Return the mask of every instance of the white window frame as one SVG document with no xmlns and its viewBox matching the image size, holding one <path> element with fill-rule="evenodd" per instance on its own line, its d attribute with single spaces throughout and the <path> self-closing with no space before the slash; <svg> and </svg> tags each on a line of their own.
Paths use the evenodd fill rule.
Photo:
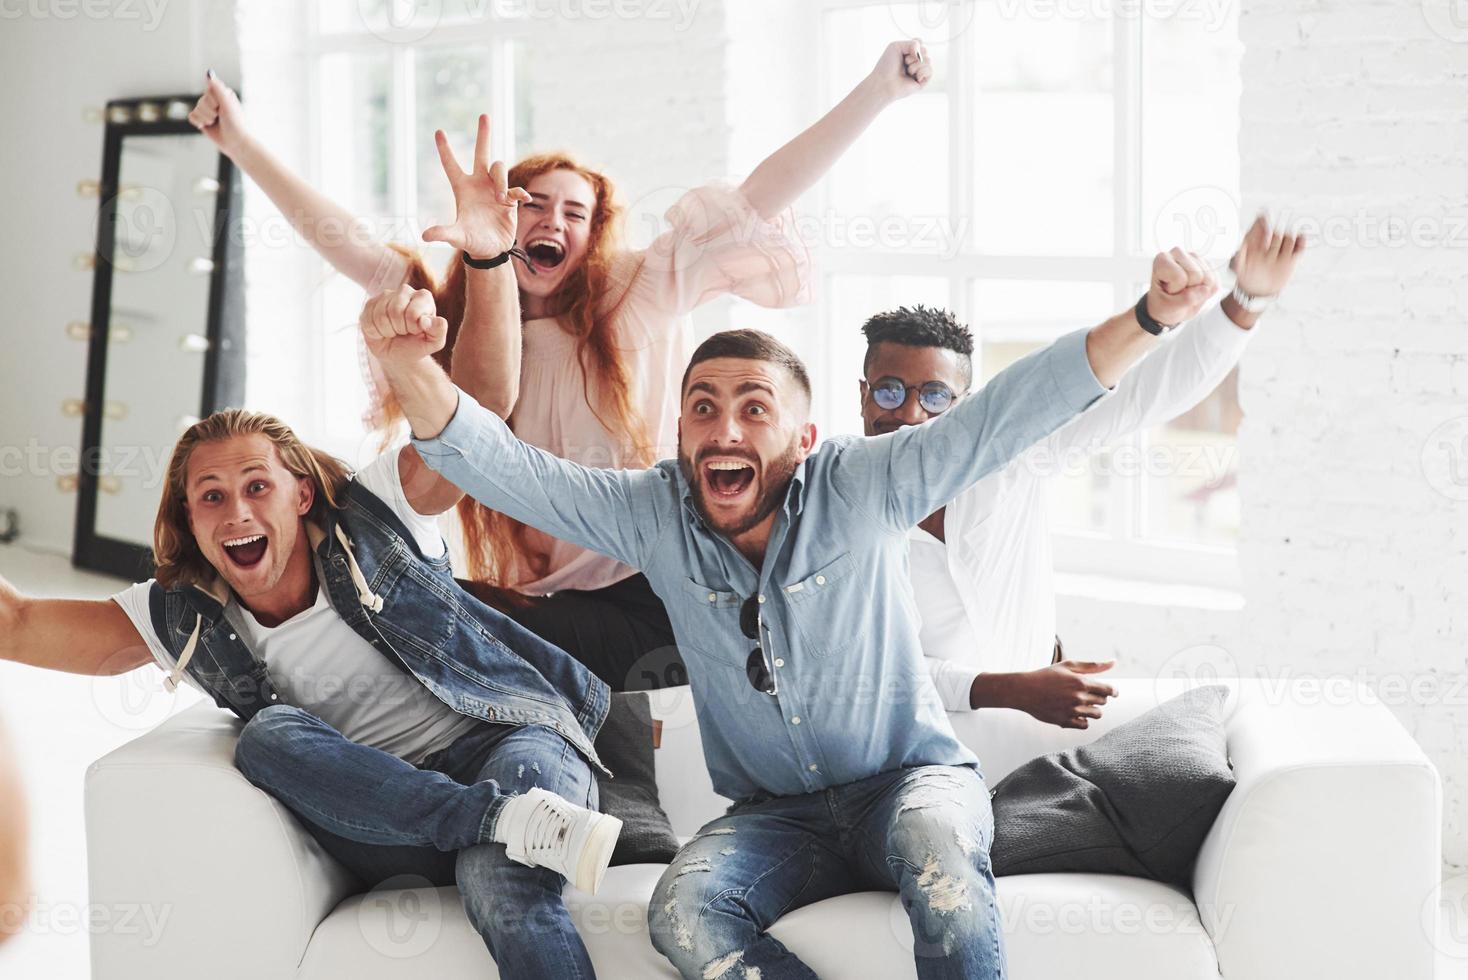
<svg viewBox="0 0 1468 980">
<path fill-rule="evenodd" d="M 974 323 L 973 297 L 975 283 L 985 279 L 1109 283 L 1114 291 L 1112 309 L 1096 312 L 1100 318 L 1134 303 L 1150 278 L 1151 254 L 1143 252 L 1142 202 L 1142 17 L 1113 17 L 1114 182 L 1116 193 L 1111 256 L 1041 256 L 978 254 L 972 248 L 972 222 L 963 222 L 963 246 L 951 257 L 910 251 L 885 253 L 875 249 L 825 249 L 821 258 L 827 286 L 832 276 L 917 276 L 947 279 L 952 312 L 963 322 Z M 1056 531 L 1052 539 L 1058 572 L 1155 582 L 1171 582 L 1233 590 L 1240 582 L 1236 547 L 1138 537 L 1147 488 L 1142 476 L 1111 480 L 1112 496 L 1107 505 L 1113 527 L 1108 531 Z M 974 207 L 970 157 L 974 133 L 973 101 L 977 87 L 973 48 L 957 42 L 948 49 L 949 203 L 952 214 L 969 215 Z M 817 46 L 823 103 L 829 104 L 842 93 L 832 91 L 824 27 L 828 13 L 895 4 L 902 0 L 821 0 Z M 817 317 L 826 340 L 821 349 L 829 352 L 846 339 L 852 325 L 831 323 L 830 288 L 820 290 Z M 817 369 L 819 377 L 831 378 L 836 363 L 832 354 Z M 1148 433 L 1138 433 L 1130 439 L 1145 451 Z M 981 356 L 982 338 L 976 335 L 975 360 Z M 982 372 L 982 363 L 974 363 L 976 376 Z"/>
</svg>

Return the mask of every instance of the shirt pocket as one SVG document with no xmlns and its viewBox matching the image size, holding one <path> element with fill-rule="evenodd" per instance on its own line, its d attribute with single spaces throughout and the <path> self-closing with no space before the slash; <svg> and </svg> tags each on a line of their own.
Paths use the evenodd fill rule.
<svg viewBox="0 0 1468 980">
<path fill-rule="evenodd" d="M 703 658 L 743 669 L 743 658 L 756 641 L 746 639 L 740 629 L 739 610 L 746 597 L 734 592 L 710 587 L 690 578 L 683 578 L 679 584 L 688 601 L 667 606 L 674 625 L 680 650 L 691 649 Z M 747 645 L 742 655 L 737 650 L 740 645 Z"/>
<path fill-rule="evenodd" d="M 846 646 L 856 628 L 858 610 L 850 606 L 863 599 L 850 589 L 837 587 L 855 571 L 856 561 L 848 551 L 804 577 L 782 586 L 781 590 L 789 605 L 790 615 L 803 641 L 804 651 L 820 658 L 827 656 L 831 650 Z"/>
</svg>

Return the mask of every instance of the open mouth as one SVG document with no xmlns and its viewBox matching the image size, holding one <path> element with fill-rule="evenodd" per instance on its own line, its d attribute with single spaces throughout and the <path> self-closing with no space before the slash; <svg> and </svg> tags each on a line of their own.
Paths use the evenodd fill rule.
<svg viewBox="0 0 1468 980">
<path fill-rule="evenodd" d="M 267 536 L 256 534 L 229 540 L 223 542 L 223 550 L 235 566 L 246 569 L 256 566 L 262 561 L 268 547 Z"/>
<path fill-rule="evenodd" d="M 552 269 L 560 265 L 565 259 L 565 249 L 560 243 L 549 239 L 536 239 L 527 244 L 525 251 L 535 268 Z"/>
<path fill-rule="evenodd" d="M 735 459 L 719 459 L 704 463 L 704 476 L 706 485 L 715 496 L 726 498 L 735 498 L 749 488 L 755 478 L 755 469 L 749 464 Z"/>
</svg>

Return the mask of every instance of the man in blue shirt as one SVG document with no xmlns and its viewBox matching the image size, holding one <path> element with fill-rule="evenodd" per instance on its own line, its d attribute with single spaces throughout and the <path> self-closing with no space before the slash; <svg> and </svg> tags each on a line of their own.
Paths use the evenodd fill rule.
<svg viewBox="0 0 1468 980">
<path fill-rule="evenodd" d="M 666 605 L 688 669 L 714 789 L 737 803 L 685 845 L 657 888 L 650 911 L 653 941 L 685 977 L 814 977 L 808 967 L 766 931 L 783 912 L 839 894 L 875 888 L 901 892 L 916 936 L 917 973 L 921 978 L 998 976 L 1004 961 L 989 855 L 993 820 L 977 757 L 955 737 L 925 671 L 906 568 L 906 532 L 911 526 L 1101 398 L 1216 282 L 1197 257 L 1176 250 L 1156 257 L 1150 290 L 1136 307 L 1025 358 L 933 422 L 877 437 L 838 437 L 818 446 L 805 368 L 789 349 L 757 330 L 719 333 L 697 348 L 683 379 L 678 458 L 641 471 L 586 468 L 519 442 L 501 419 L 455 387 L 430 356 L 444 345 L 443 320 L 427 314 L 404 330 L 381 331 L 364 321 L 364 335 L 413 428 L 415 448 L 430 467 L 489 507 L 548 533 L 642 569 Z M 512 297 L 487 315 L 517 316 Z"/>
</svg>

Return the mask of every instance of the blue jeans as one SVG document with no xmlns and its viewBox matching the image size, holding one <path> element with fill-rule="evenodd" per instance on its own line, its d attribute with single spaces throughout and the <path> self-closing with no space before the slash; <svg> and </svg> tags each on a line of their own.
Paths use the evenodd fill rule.
<svg viewBox="0 0 1468 980">
<path fill-rule="evenodd" d="M 416 767 L 393 755 L 351 741 L 309 713 L 290 706 L 272 706 L 259 711 L 242 731 L 235 753 L 236 765 L 249 781 L 286 805 L 328 852 L 370 888 L 397 876 L 413 879 L 402 887 L 457 884 L 470 920 L 484 940 L 504 977 L 594 978 L 589 957 L 561 898 L 565 879 L 555 871 L 524 866 L 509 859 L 503 844 L 492 843 L 493 828 L 507 796 L 539 786 L 583 807 L 597 808 L 598 786 L 584 758 L 562 737 L 545 727 L 482 725 Z"/>
<path fill-rule="evenodd" d="M 971 767 L 929 766 L 898 770 L 820 792 L 788 797 L 759 796 L 735 804 L 724 816 L 707 824 L 682 848 L 656 888 L 649 912 L 652 941 L 685 978 L 761 976 L 762 980 L 814 979 L 817 975 L 766 930 L 785 913 L 833 896 L 867 890 L 898 891 L 912 926 L 918 978 L 1001 978 L 1004 972 L 1001 927 L 989 857 L 993 826 L 989 795 L 979 771 Z"/>
</svg>

